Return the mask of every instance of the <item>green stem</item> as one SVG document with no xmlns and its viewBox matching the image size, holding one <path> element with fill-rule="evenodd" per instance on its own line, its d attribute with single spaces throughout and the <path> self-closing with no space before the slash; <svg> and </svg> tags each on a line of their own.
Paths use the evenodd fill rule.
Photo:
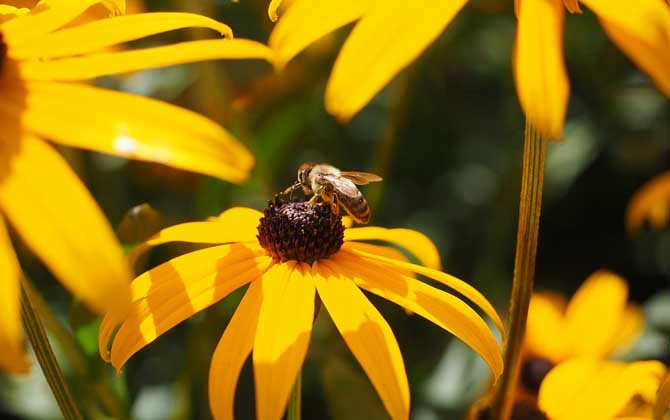
<svg viewBox="0 0 670 420">
<path fill-rule="evenodd" d="M 295 381 L 293 389 L 289 400 L 287 412 L 287 420 L 300 420 L 301 418 L 301 379 L 301 371 L 299 371 Z"/>
<path fill-rule="evenodd" d="M 26 332 L 34 350 L 35 354 L 49 385 L 60 408 L 64 419 L 69 420 L 79 420 L 83 419 L 65 380 L 52 349 L 41 321 L 33 305 L 29 287 L 23 283 L 21 293 L 22 311 Z"/>
<path fill-rule="evenodd" d="M 524 135 L 524 151 L 516 252 L 509 317 L 509 335 L 507 340 L 504 361 L 505 369 L 499 381 L 492 407 L 492 419 L 509 420 L 514 402 L 514 397 L 520 369 L 521 355 L 529 305 L 533 289 L 543 185 L 547 140 L 541 136 L 527 120 Z"/>
</svg>

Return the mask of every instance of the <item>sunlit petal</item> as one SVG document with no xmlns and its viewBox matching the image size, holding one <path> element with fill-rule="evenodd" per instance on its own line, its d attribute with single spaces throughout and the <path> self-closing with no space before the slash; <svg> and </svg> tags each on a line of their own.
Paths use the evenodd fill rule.
<svg viewBox="0 0 670 420">
<path fill-rule="evenodd" d="M 270 19 L 274 22 L 278 19 L 278 15 L 277 11 L 282 2 L 282 0 L 271 0 L 268 9 L 268 15 Z"/>
<path fill-rule="evenodd" d="M 130 313 L 124 320 L 114 338 L 111 350 L 111 362 L 118 369 L 135 353 L 164 333 L 181 322 L 222 299 L 231 292 L 262 275 L 271 262 L 269 258 L 256 252 L 252 249 L 239 244 L 233 244 L 209 248 L 193 252 L 173 259 L 143 274 L 133 281 L 132 288 L 134 301 Z M 116 325 L 113 320 L 106 317 L 101 325 L 99 337 L 100 352 L 106 357 L 109 339 Z"/>
<path fill-rule="evenodd" d="M 239 375 L 244 364 L 251 352 L 253 346 L 262 298 L 262 289 L 259 281 L 254 281 L 250 285 L 227 327 L 217 346 L 211 361 L 209 373 L 209 402 L 213 417 L 217 420 L 234 420 L 234 398 Z"/>
<path fill-rule="evenodd" d="M 315 41 L 334 30 L 361 17 L 371 2 L 370 0 L 295 0 L 272 30 L 268 43 L 277 54 L 276 65 L 281 67 L 304 49 Z M 272 9 L 270 11 L 272 18 Z"/>
<path fill-rule="evenodd" d="M 496 341 L 491 331 L 484 320 L 476 312 L 460 299 L 450 294 L 435 288 L 387 267 L 381 265 L 341 251 L 329 260 L 325 260 L 321 263 L 334 271 L 342 272 L 359 286 L 373 293 L 383 297 L 425 318 L 458 337 L 480 355 L 491 368 L 497 378 L 502 371 L 502 356 L 501 347 Z"/>
<path fill-rule="evenodd" d="M 633 234 L 640 230 L 647 220 L 655 229 L 662 229 L 666 227 L 670 224 L 670 173 L 664 172 L 646 183 L 635 192 L 628 205 L 626 212 L 626 227 L 629 233 Z"/>
<path fill-rule="evenodd" d="M 402 356 L 393 332 L 382 316 L 352 281 L 344 275 L 336 264 L 324 264 L 315 263 L 312 270 L 314 282 L 322 302 L 345 341 L 367 375 L 378 393 L 391 418 L 399 420 L 409 418 L 409 388 Z"/>
<path fill-rule="evenodd" d="M 280 420 L 283 416 L 293 384 L 302 366 L 309 344 L 314 314 L 315 287 L 307 265 L 294 262 L 278 264 L 279 269 L 268 273 L 261 279 L 263 299 L 259 315 L 253 353 L 253 361 L 256 395 L 256 415 L 259 420 Z"/>
<path fill-rule="evenodd" d="M 3 24 L 1 28 L 5 42 L 11 45 L 29 41 L 44 34 L 51 32 L 69 23 L 83 13 L 88 8 L 96 4 L 103 4 L 108 7 L 113 14 L 123 14 L 125 11 L 125 0 L 42 0 L 38 6 L 34 8 L 30 14 L 14 19 Z"/>
<path fill-rule="evenodd" d="M 638 66 L 649 75 L 664 95 L 670 96 L 670 7 L 657 0 L 637 0 L 633 2 L 626 0 L 582 0 L 583 4 L 590 8 L 598 17 L 605 31 L 615 44 Z"/>
<path fill-rule="evenodd" d="M 367 243 L 361 242 L 349 242 L 347 246 L 350 249 L 354 249 L 373 254 L 379 255 L 388 258 L 394 259 L 405 262 L 409 262 L 408 261 L 407 257 L 401 252 L 397 249 L 386 246 L 375 245 Z"/>
<path fill-rule="evenodd" d="M 488 300 L 475 288 L 469 284 L 457 278 L 442 272 L 425 267 L 379 256 L 351 248 L 345 243 L 342 249 L 369 260 L 375 261 L 392 268 L 406 270 L 425 276 L 441 283 L 449 287 L 471 301 L 477 306 L 482 309 L 487 316 L 489 316 L 503 336 L 505 336 L 505 330 L 504 325 L 497 312 Z"/>
<path fill-rule="evenodd" d="M 550 371 L 543 381 L 539 393 L 538 401 L 541 409 L 553 420 L 607 420 L 616 417 L 636 395 L 652 393 L 657 389 L 662 376 L 666 370 L 662 363 L 656 361 L 628 363 L 601 361 L 593 359 L 572 359 L 559 365 Z"/>
<path fill-rule="evenodd" d="M 16 59 L 31 59 L 52 58 L 91 53 L 118 44 L 176 29 L 195 27 L 209 28 L 219 32 L 229 38 L 233 36 L 232 31 L 229 26 L 204 16 L 188 13 L 142 13 L 99 20 L 65 29 L 48 34 L 27 45 L 13 47 L 10 52 L 12 57 Z"/>
<path fill-rule="evenodd" d="M 0 25 L 5 22 L 14 18 L 25 15 L 30 13 L 30 9 L 24 8 L 18 8 L 13 6 L 1 4 L 0 7 Z"/>
<path fill-rule="evenodd" d="M 612 352 L 613 338 L 616 337 L 621 327 L 627 300 L 628 290 L 625 280 L 614 273 L 602 270 L 594 273 L 583 283 L 571 300 L 566 310 L 565 319 L 565 327 L 566 335 L 574 354 L 584 356 L 605 357 Z"/>
<path fill-rule="evenodd" d="M 45 137 L 69 146 L 78 147 L 128 158 L 156 162 L 217 177 L 234 182 L 240 182 L 246 178 L 253 164 L 253 156 L 225 130 L 214 122 L 195 113 L 160 101 L 119 92 L 75 84 L 34 82 L 27 84 L 29 91 L 25 98 L 21 92 L 4 92 L 5 96 L 0 101 L 0 108 L 14 117 L 22 120 L 26 127 Z"/>
<path fill-rule="evenodd" d="M 20 307 L 20 285 L 19 281 L 20 269 L 3 221 L 0 217 L 0 338 L 0 371 L 15 373 L 25 373 L 28 369 L 23 349 Z"/>
<path fill-rule="evenodd" d="M 563 56 L 563 35 L 564 7 L 560 0 L 520 0 L 519 5 L 516 45 L 514 53 L 514 72 L 517 91 L 522 108 L 531 124 L 538 129 L 541 135 L 557 139 L 561 138 L 568 101 L 569 84 Z"/>
<path fill-rule="evenodd" d="M 326 89 L 325 105 L 333 115 L 342 120 L 348 120 L 369 102 L 373 96 L 404 68 L 418 57 L 443 31 L 468 0 L 436 0 L 414 1 L 388 0 L 374 2 L 354 28 L 344 44 L 336 61 Z"/>
<path fill-rule="evenodd" d="M 19 65 L 22 77 L 33 80 L 75 81 L 90 79 L 101 76 L 126 73 L 134 71 L 207 60 L 224 59 L 257 59 L 272 60 L 272 51 L 264 45 L 255 41 L 243 39 L 217 39 L 184 42 L 163 46 L 126 51 L 106 52 L 78 57 L 39 61 L 40 60 L 22 61 Z"/>
<path fill-rule="evenodd" d="M 124 313 L 130 302 L 130 274 L 120 247 L 106 219 L 91 196 L 60 155 L 44 142 L 25 133 L 19 142 L 8 131 L 0 132 L 0 139 L 9 144 L 16 144 L 17 149 L 9 152 L 7 168 L 0 168 L 0 204 L 8 219 L 29 247 L 70 291 L 100 313 L 112 312 L 116 314 Z"/>
<path fill-rule="evenodd" d="M 555 304 L 555 300 L 550 296 L 540 293 L 535 293 L 531 298 L 527 321 L 526 331 L 524 345 L 525 349 L 530 355 L 547 359 L 557 363 L 567 357 L 570 353 L 572 347 L 565 334 L 564 323 L 564 308 Z"/>
<path fill-rule="evenodd" d="M 132 250 L 128 256 L 131 266 L 135 264 L 138 258 L 151 248 L 170 242 L 184 242 L 210 244 L 221 244 L 235 242 L 256 242 L 256 228 L 259 222 L 260 213 L 253 209 L 239 208 L 231 208 L 218 217 L 207 221 L 185 223 L 171 226 L 162 230 L 152 237 Z"/>
<path fill-rule="evenodd" d="M 441 269 L 441 264 L 439 252 L 432 241 L 425 235 L 417 231 L 399 228 L 395 229 L 389 229 L 378 227 L 362 227 L 358 228 L 345 229 L 344 241 L 356 241 L 367 240 L 382 241 L 391 243 L 407 250 L 421 262 L 421 264 L 433 269 L 437 270 Z"/>
</svg>

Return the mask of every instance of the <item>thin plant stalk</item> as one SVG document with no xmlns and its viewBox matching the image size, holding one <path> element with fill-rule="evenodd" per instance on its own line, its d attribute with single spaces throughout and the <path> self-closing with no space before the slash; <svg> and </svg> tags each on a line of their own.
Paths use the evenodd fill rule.
<svg viewBox="0 0 670 420">
<path fill-rule="evenodd" d="M 524 135 L 524 143 L 522 181 L 515 262 L 509 317 L 509 335 L 505 347 L 504 364 L 505 368 L 499 382 L 491 408 L 491 418 L 499 420 L 509 420 L 513 408 L 515 391 L 519 376 L 522 348 L 530 300 L 533 289 L 541 207 L 547 142 L 527 120 Z"/>
<path fill-rule="evenodd" d="M 81 420 L 83 419 L 73 397 L 54 354 L 39 316 L 32 301 L 29 287 L 26 287 L 24 280 L 21 290 L 21 302 L 22 314 L 27 334 L 39 363 L 65 420 Z"/>
<path fill-rule="evenodd" d="M 288 404 L 287 415 L 287 420 L 301 420 L 301 381 L 301 370 L 297 376 L 294 385 Z"/>
</svg>

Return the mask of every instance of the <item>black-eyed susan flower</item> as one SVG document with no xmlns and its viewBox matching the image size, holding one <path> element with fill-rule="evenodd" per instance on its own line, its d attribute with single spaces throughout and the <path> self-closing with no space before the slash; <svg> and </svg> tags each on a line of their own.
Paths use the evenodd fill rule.
<svg viewBox="0 0 670 420">
<path fill-rule="evenodd" d="M 228 26 L 199 15 L 176 13 L 153 13 L 114 17 L 81 24 L 75 20 L 92 5 L 105 4 L 117 13 L 123 11 L 124 2 L 117 0 L 42 0 L 33 10 L 0 4 L 0 174 L 0 312 L 0 369 L 18 372 L 27 370 L 23 358 L 19 308 L 19 272 L 13 249 L 6 233 L 5 220 L 9 222 L 27 245 L 66 287 L 99 312 L 113 311 L 120 312 L 130 304 L 129 282 L 131 277 L 113 233 L 93 199 L 62 157 L 44 139 L 63 145 L 77 147 L 130 158 L 153 161 L 234 181 L 244 180 L 253 164 L 253 156 L 220 126 L 196 114 L 158 101 L 72 82 L 136 70 L 213 58 L 268 58 L 270 53 L 266 47 L 248 40 L 204 40 L 139 50 L 109 51 L 110 46 L 166 31 L 191 26 L 212 28 L 230 37 L 231 31 Z"/>
<path fill-rule="evenodd" d="M 646 183 L 635 192 L 628 205 L 626 212 L 625 222 L 628 233 L 633 234 L 641 230 L 647 222 L 652 228 L 660 230 L 666 228 L 670 223 L 670 172 L 663 172 Z"/>
<path fill-rule="evenodd" d="M 599 360 L 592 358 L 575 358 L 561 364 L 548 373 L 540 388 L 538 402 L 541 408 L 550 420 L 579 420 L 652 419 L 652 411 L 662 379 L 667 369 L 661 362 L 655 361 L 620 362 Z"/>
<path fill-rule="evenodd" d="M 118 369 L 135 353 L 177 324 L 222 299 L 234 290 L 248 284 L 248 288 L 217 346 L 211 362 L 209 378 L 209 396 L 212 413 L 216 419 L 232 419 L 235 389 L 242 366 L 252 352 L 256 394 L 256 416 L 262 420 L 279 420 L 283 415 L 291 389 L 307 353 L 315 312 L 315 297 L 319 299 L 378 393 L 392 419 L 408 419 L 410 395 L 403 360 L 392 330 L 361 290 L 378 295 L 423 317 L 460 338 L 483 358 L 497 378 L 502 370 L 501 348 L 484 320 L 472 307 L 479 308 L 502 331 L 502 322 L 489 302 L 472 286 L 439 270 L 439 255 L 430 240 L 416 231 L 375 227 L 345 228 L 339 215 L 332 214 L 330 206 L 274 200 L 263 213 L 245 208 L 231 209 L 208 221 L 182 224 L 166 228 L 130 254 L 133 259 L 151 247 L 171 241 L 222 244 L 183 255 L 142 274 L 132 282 L 133 304 L 128 316 L 118 324 L 107 316 L 100 328 L 99 343 L 102 356 Z M 450 287 L 470 302 L 417 280 L 413 274 L 419 274 Z M 399 246 L 415 256 L 422 265 L 409 263 L 396 248 L 371 244 L 364 241 L 382 241 Z M 111 352 L 106 351 L 112 339 Z"/>
<path fill-rule="evenodd" d="M 270 37 L 269 44 L 277 53 L 277 65 L 281 66 L 322 36 L 344 25 L 357 21 L 339 53 L 326 88 L 325 107 L 336 117 L 346 120 L 356 114 L 384 86 L 399 72 L 418 57 L 440 34 L 468 0 L 410 2 L 398 0 L 383 1 L 367 0 L 344 0 L 332 1 L 294 0 L 287 5 Z M 538 128 L 543 136 L 561 137 L 568 97 L 568 80 L 564 62 L 562 40 L 564 13 L 564 5 L 571 12 L 581 12 L 578 0 L 517 0 L 518 28 L 514 62 L 517 89 L 521 104 L 531 123 Z M 670 94 L 670 7 L 659 0 L 644 0 L 633 3 L 625 0 L 583 0 L 584 4 L 596 14 L 609 37 L 636 65 L 650 76 L 665 95 Z M 269 15 L 276 20 L 280 0 L 270 2 Z"/>
</svg>

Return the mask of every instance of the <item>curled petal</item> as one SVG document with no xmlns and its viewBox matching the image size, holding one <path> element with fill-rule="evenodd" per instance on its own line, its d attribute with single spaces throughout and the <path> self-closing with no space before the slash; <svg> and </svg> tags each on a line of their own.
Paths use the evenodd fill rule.
<svg viewBox="0 0 670 420">
<path fill-rule="evenodd" d="M 229 26 L 204 16 L 188 13 L 142 13 L 99 20 L 49 33 L 29 44 L 12 48 L 9 54 L 16 59 L 35 59 L 54 58 L 86 54 L 122 43 L 177 29 L 196 27 L 210 28 L 229 38 L 233 36 L 232 30 Z"/>
<path fill-rule="evenodd" d="M 652 227 L 659 230 L 667 227 L 670 223 L 670 173 L 664 172 L 646 183 L 635 192 L 628 205 L 626 212 L 626 227 L 629 233 L 633 234 L 639 231 L 647 220 Z"/>
<path fill-rule="evenodd" d="M 408 382 L 401 353 L 392 330 L 381 315 L 347 275 L 343 274 L 337 263 L 332 264 L 326 261 L 322 264 L 315 263 L 312 269 L 315 284 L 322 302 L 343 338 L 374 386 L 391 418 L 400 420 L 409 418 L 409 405 L 410 399 Z"/>
</svg>

